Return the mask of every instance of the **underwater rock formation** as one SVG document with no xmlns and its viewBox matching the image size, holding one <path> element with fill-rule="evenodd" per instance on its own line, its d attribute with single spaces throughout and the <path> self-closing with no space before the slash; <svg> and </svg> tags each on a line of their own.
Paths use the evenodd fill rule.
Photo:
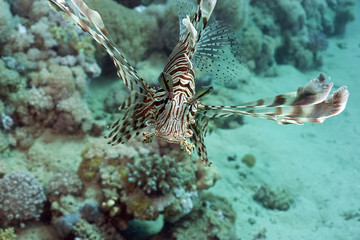
<svg viewBox="0 0 360 240">
<path fill-rule="evenodd" d="M 130 221 L 135 219 L 140 220 L 155 220 L 162 214 L 165 222 L 175 223 L 192 212 L 195 206 L 199 206 L 200 202 L 201 190 L 211 188 L 219 178 L 219 173 L 213 168 L 209 169 L 200 164 L 194 165 L 192 159 L 178 149 L 171 150 L 167 147 L 166 155 L 160 155 L 160 147 L 156 141 L 152 144 L 134 144 L 130 143 L 125 145 L 110 146 L 103 140 L 97 140 L 92 141 L 82 154 L 83 159 L 79 169 L 78 174 L 84 185 L 83 190 L 77 185 L 78 180 L 72 173 L 64 174 L 57 174 L 49 183 L 48 191 L 51 208 L 52 223 L 61 237 L 79 237 L 89 239 L 111 239 L 115 236 L 122 240 L 119 232 L 127 229 Z"/>
</svg>

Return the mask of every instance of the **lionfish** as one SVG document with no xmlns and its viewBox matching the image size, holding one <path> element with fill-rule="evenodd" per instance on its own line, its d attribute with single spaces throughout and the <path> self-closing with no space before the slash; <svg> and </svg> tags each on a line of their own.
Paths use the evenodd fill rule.
<svg viewBox="0 0 360 240">
<path fill-rule="evenodd" d="M 144 142 L 151 142 L 154 135 L 170 143 L 177 143 L 190 154 L 196 149 L 199 156 L 205 166 L 210 166 L 204 142 L 209 119 L 234 115 L 243 115 L 272 120 L 280 124 L 296 124 L 301 125 L 305 122 L 312 122 L 321 123 L 327 118 L 341 113 L 345 108 L 349 94 L 345 85 L 328 96 L 334 83 L 326 83 L 325 75 L 321 74 L 303 87 L 299 87 L 297 91 L 279 95 L 272 98 L 266 98 L 236 106 L 213 106 L 203 105 L 200 100 L 211 91 L 213 87 L 195 91 L 196 78 L 195 73 L 196 65 L 205 64 L 198 59 L 212 60 L 223 51 L 222 46 L 233 44 L 233 40 L 229 36 L 229 32 L 220 24 L 210 24 L 206 29 L 210 17 L 216 4 L 216 0 L 197 0 L 195 12 L 180 19 L 180 34 L 179 41 L 170 55 L 167 63 L 159 77 L 160 87 L 151 87 L 139 76 L 136 71 L 128 62 L 111 39 L 99 13 L 91 9 L 81 0 L 49 0 L 51 4 L 65 13 L 84 31 L 89 33 L 107 52 L 115 64 L 118 76 L 131 91 L 130 96 L 118 109 L 126 111 L 123 117 L 116 121 L 110 128 L 110 132 L 106 137 L 109 143 L 113 145 L 127 142 L 131 137 L 142 135 Z"/>
</svg>

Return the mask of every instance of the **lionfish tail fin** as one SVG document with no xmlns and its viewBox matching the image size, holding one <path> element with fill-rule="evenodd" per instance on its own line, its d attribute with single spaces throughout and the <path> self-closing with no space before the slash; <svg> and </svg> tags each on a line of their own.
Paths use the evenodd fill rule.
<svg viewBox="0 0 360 240">
<path fill-rule="evenodd" d="M 148 89 L 148 85 L 138 76 L 135 70 L 128 62 L 118 49 L 114 43 L 111 39 L 109 33 L 105 27 L 101 17 L 99 13 L 95 11 L 90 8 L 81 0 L 49 0 L 51 6 L 55 6 L 58 8 L 54 10 L 60 9 L 65 15 L 70 17 L 74 23 L 75 23 L 84 31 L 89 33 L 95 40 L 99 44 L 105 49 L 112 59 L 117 69 L 117 73 L 120 78 L 129 89 L 138 92 L 142 94 L 146 93 Z"/>
<path fill-rule="evenodd" d="M 325 84 L 325 74 L 320 74 L 318 78 L 312 80 L 304 87 L 299 88 L 297 92 L 293 92 L 279 95 L 273 98 L 262 99 L 242 105 L 236 106 L 201 106 L 200 109 L 204 111 L 207 116 L 212 117 L 226 117 L 232 115 L 244 115 L 273 120 L 281 124 L 296 124 L 301 125 L 305 122 L 312 122 L 321 123 L 327 118 L 334 116 L 340 113 L 345 109 L 349 94 L 346 87 L 341 87 L 329 97 L 329 93 L 333 85 L 332 83 Z"/>
</svg>

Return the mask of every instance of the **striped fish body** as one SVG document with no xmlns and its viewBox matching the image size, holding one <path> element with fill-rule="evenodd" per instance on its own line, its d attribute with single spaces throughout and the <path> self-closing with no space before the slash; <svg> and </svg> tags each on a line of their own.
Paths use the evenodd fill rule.
<svg viewBox="0 0 360 240">
<path fill-rule="evenodd" d="M 194 124 L 197 107 L 200 103 L 192 100 L 195 94 L 195 74 L 191 59 L 195 52 L 197 42 L 199 41 L 199 36 L 206 25 L 208 19 L 216 3 L 216 0 L 203 0 L 198 2 L 199 6 L 197 12 L 191 21 L 188 15 L 182 22 L 187 30 L 180 36 L 180 40 L 169 57 L 168 62 L 162 73 L 168 74 L 172 82 L 172 87 L 166 87 L 166 83 L 160 85 L 165 85 L 164 89 L 157 90 L 157 96 L 154 105 L 159 106 L 154 120 L 147 123 L 154 126 L 153 132 L 145 132 L 144 137 L 145 141 L 150 141 L 152 136 L 158 137 L 172 143 L 177 143 L 190 154 L 193 153 L 194 145 L 185 139 L 192 137 L 193 133 L 188 124 Z M 198 33 L 197 28 L 201 21 L 203 25 Z"/>
<path fill-rule="evenodd" d="M 196 112 L 196 104 L 188 104 L 193 97 L 195 90 L 195 74 L 189 57 L 190 51 L 189 45 L 185 42 L 180 41 L 170 56 L 167 64 L 164 69 L 163 73 L 167 73 L 171 76 L 172 82 L 172 89 L 171 98 L 168 97 L 170 93 L 163 89 L 159 89 L 156 94 L 157 96 L 154 105 L 158 106 L 156 115 L 151 125 L 154 125 L 154 135 L 171 143 L 178 143 L 191 155 L 194 145 L 186 141 L 187 138 L 192 136 L 192 132 L 188 127 L 189 123 L 193 123 Z M 151 133 L 145 133 L 145 136 L 151 136 Z"/>
</svg>

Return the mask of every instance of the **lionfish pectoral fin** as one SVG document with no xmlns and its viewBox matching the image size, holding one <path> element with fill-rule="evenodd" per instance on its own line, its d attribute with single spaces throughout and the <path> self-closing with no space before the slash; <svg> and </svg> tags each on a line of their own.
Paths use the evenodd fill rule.
<svg viewBox="0 0 360 240">
<path fill-rule="evenodd" d="M 193 143 L 197 151 L 197 153 L 202 162 L 204 166 L 210 166 L 212 163 L 208 158 L 206 147 L 204 142 L 204 138 L 206 134 L 206 129 L 208 124 L 209 118 L 203 114 L 200 113 L 200 114 L 196 116 L 196 120 L 194 124 L 189 124 L 189 127 L 193 134 L 190 138 L 190 139 Z"/>
<path fill-rule="evenodd" d="M 281 124 L 303 124 L 303 122 L 314 122 L 321 123 L 327 118 L 334 116 L 340 113 L 345 109 L 349 94 L 346 87 L 341 87 L 329 97 L 328 96 L 333 83 L 325 84 L 322 74 L 317 79 L 311 80 L 304 88 L 299 88 L 297 92 L 293 92 L 279 95 L 271 99 L 262 99 L 242 105 L 236 106 L 201 106 L 197 109 L 203 112 L 210 117 L 226 117 L 232 115 L 244 115 L 273 120 Z"/>
<path fill-rule="evenodd" d="M 55 4 L 53 1 L 49 1 L 49 4 L 51 8 L 52 9 L 58 12 L 59 12 L 63 10 L 57 5 L 59 4 Z"/>
<path fill-rule="evenodd" d="M 95 11 L 90 8 L 81 0 L 47 0 L 50 2 L 50 6 L 56 6 L 56 10 L 60 9 L 63 13 L 69 16 L 72 20 L 75 23 L 84 31 L 88 32 L 98 44 L 99 44 L 105 49 L 112 59 L 116 67 L 118 76 L 130 90 L 135 91 L 141 94 L 147 93 L 149 86 L 138 76 L 136 71 L 128 62 L 118 49 L 113 41 L 112 41 L 99 13 Z"/>
<path fill-rule="evenodd" d="M 163 90 L 165 90 L 171 97 L 173 94 L 173 83 L 174 81 L 172 77 L 169 73 L 165 72 L 162 72 L 159 77 L 158 80 Z"/>
<path fill-rule="evenodd" d="M 126 100 L 119 106 L 118 110 L 120 111 L 129 107 L 133 105 L 137 102 L 143 102 L 145 96 L 134 91 L 132 91 Z"/>
<path fill-rule="evenodd" d="M 135 136 L 139 136 L 140 134 L 147 125 L 146 123 L 149 119 L 143 116 L 138 116 L 138 112 L 142 110 L 143 103 L 135 103 L 128 107 L 125 112 L 123 117 L 118 120 L 110 127 L 110 131 L 105 138 L 108 139 L 108 143 L 112 145 L 121 144 L 125 143 L 133 137 Z"/>
<path fill-rule="evenodd" d="M 188 103 L 191 104 L 195 103 L 197 101 L 203 97 L 209 94 L 213 89 L 213 88 L 211 85 L 210 87 L 199 90 L 201 91 L 196 92 L 196 94 L 190 99 Z"/>
</svg>

